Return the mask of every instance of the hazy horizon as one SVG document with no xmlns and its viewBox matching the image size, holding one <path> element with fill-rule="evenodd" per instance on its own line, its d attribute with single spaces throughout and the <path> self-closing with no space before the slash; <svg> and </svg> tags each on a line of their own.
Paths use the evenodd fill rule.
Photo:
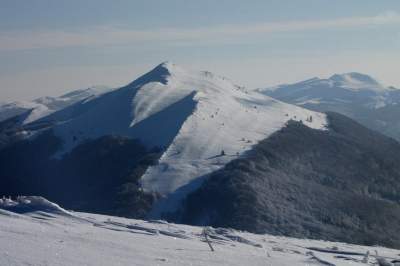
<svg viewBox="0 0 400 266">
<path fill-rule="evenodd" d="M 98 85 L 114 87 L 123 86 L 160 63 L 167 60 L 190 69 L 206 70 L 228 77 L 238 84 L 253 88 L 266 87 L 284 83 L 292 83 L 317 76 L 323 78 L 335 73 L 358 72 L 370 75 L 386 85 L 400 88 L 400 77 L 397 73 L 400 43 L 400 2 L 394 0 L 376 1 L 371 0 L 350 2 L 342 0 L 333 2 L 321 0 L 291 1 L 252 1 L 252 5 L 239 1 L 215 1 L 207 0 L 202 2 L 175 0 L 166 2 L 158 1 L 120 1 L 113 3 L 106 1 L 60 1 L 40 0 L 35 2 L 11 1 L 0 3 L 0 101 L 29 100 L 43 96 L 56 96 L 72 90 Z"/>
</svg>

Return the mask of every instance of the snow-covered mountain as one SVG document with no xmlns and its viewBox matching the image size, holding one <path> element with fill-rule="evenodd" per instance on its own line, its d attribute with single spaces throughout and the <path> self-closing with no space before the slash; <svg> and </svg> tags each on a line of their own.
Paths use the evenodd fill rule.
<svg viewBox="0 0 400 266">
<path fill-rule="evenodd" d="M 54 120 L 56 124 L 53 128 L 55 135 L 63 141 L 64 145 L 56 156 L 61 156 L 88 139 L 93 139 L 112 134 L 140 139 L 147 147 L 159 146 L 165 149 L 157 165 L 150 167 L 142 178 L 142 184 L 145 191 L 156 192 L 164 196 L 178 191 L 182 192 L 192 188 L 192 182 L 222 167 L 228 162 L 250 150 L 253 145 L 280 129 L 290 120 L 303 121 L 307 126 L 318 129 L 323 129 L 327 123 L 325 115 L 281 102 L 256 92 L 251 92 L 242 87 L 236 85 L 229 80 L 206 71 L 200 72 L 186 70 L 174 64 L 167 62 L 161 64 L 148 73 L 126 86 L 95 98 L 76 104 L 38 120 L 40 122 Z"/>
<path fill-rule="evenodd" d="M 397 118 L 400 111 L 400 90 L 393 87 L 386 87 L 368 75 L 357 73 L 348 73 L 344 74 L 336 74 L 326 79 L 314 78 L 304 81 L 292 84 L 286 84 L 258 90 L 265 94 L 285 102 L 304 107 L 308 109 L 322 112 L 329 111 L 339 112 L 356 120 L 368 127 L 400 140 L 400 123 Z"/>
<path fill-rule="evenodd" d="M 400 259 L 398 250 L 385 248 L 354 245 L 343 243 L 290 238 L 267 235 L 259 235 L 227 229 L 197 227 L 174 224 L 163 221 L 146 221 L 83 213 L 70 212 L 42 198 L 34 197 L 22 197 L 15 201 L 0 198 L 0 265 L 14 266 L 21 265 L 129 265 L 142 266 L 159 265 L 192 266 L 213 265 L 279 265 L 283 266 L 304 265 L 375 265 L 379 262 L 395 266 L 395 261 Z M 214 251 L 210 249 L 203 232 L 207 235 L 208 240 Z"/>
<path fill-rule="evenodd" d="M 30 112 L 24 119 L 23 124 L 27 124 L 50 114 L 54 112 L 64 108 L 77 102 L 85 99 L 97 96 L 110 90 L 108 87 L 102 86 L 95 86 L 86 89 L 76 90 L 66 94 L 59 97 L 43 97 L 36 99 L 32 101 L 24 101 L 8 102 L 0 103 L 0 122 L 15 116 L 20 115 L 24 113 Z"/>
<path fill-rule="evenodd" d="M 163 63 L 126 86 L 76 103 L 21 127 L 16 126 L 10 130 L 8 124 L 13 124 L 13 118 L 0 126 L 0 177 L 0 195 L 37 195 L 44 196 L 70 209 L 82 211 L 137 218 L 159 218 L 191 224 L 233 228 L 259 233 L 268 233 L 291 236 L 336 240 L 355 243 L 371 243 L 396 247 L 400 246 L 400 210 L 398 190 L 400 182 L 400 143 L 368 129 L 341 115 L 330 113 L 324 114 L 279 101 L 256 91 L 250 91 L 210 72 L 189 71 L 171 63 Z M 372 81 L 354 76 L 343 78 L 344 83 L 358 83 L 346 91 L 358 91 Z"/>
</svg>

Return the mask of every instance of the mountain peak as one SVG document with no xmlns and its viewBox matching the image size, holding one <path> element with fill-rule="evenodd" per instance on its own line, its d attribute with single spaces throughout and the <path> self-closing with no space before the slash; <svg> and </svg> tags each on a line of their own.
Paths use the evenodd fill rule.
<svg viewBox="0 0 400 266">
<path fill-rule="evenodd" d="M 165 61 L 158 65 L 154 68 L 129 84 L 128 87 L 140 87 L 144 85 L 145 84 L 152 82 L 158 82 L 163 84 L 167 84 L 168 79 L 171 75 L 173 73 L 179 68 L 174 64 L 168 61 Z"/>
<path fill-rule="evenodd" d="M 335 74 L 328 79 L 334 82 L 343 87 L 359 90 L 357 89 L 367 89 L 380 90 L 384 88 L 380 83 L 370 76 L 361 73 L 355 72 L 348 72 L 350 73 L 339 74 Z"/>
<path fill-rule="evenodd" d="M 151 71 L 149 72 L 158 71 L 162 71 L 167 72 L 170 74 L 177 72 L 181 72 L 184 71 L 183 68 L 174 63 L 170 61 L 164 61 L 158 65 Z"/>
<path fill-rule="evenodd" d="M 234 85 L 232 81 L 222 76 L 216 75 L 209 71 L 199 71 L 187 69 L 169 61 L 166 61 L 161 63 L 148 72 L 137 79 L 128 85 L 131 89 L 132 87 L 137 88 L 141 87 L 146 84 L 156 82 L 167 85 L 168 81 L 174 80 L 179 82 L 188 81 L 193 82 L 197 79 L 197 83 L 204 83 L 204 80 L 207 80 L 215 85 L 217 83 L 231 83 L 231 85 Z M 197 84 L 198 86 L 192 87 L 198 90 L 202 90 L 204 86 Z M 224 87 L 219 85 L 215 87 L 220 89 Z"/>
<path fill-rule="evenodd" d="M 156 67 L 161 67 L 167 69 L 171 69 L 175 67 L 176 67 L 176 65 L 170 61 L 165 61 L 161 63 Z"/>
<path fill-rule="evenodd" d="M 347 73 L 339 74 L 335 74 L 329 78 L 332 80 L 337 81 L 349 81 L 349 80 L 367 83 L 379 84 L 378 83 L 375 79 L 368 75 L 357 72 L 351 72 Z"/>
</svg>

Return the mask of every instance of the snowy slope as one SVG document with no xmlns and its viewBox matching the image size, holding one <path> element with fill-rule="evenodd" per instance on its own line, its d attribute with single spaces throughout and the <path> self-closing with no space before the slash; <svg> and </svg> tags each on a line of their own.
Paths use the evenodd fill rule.
<svg viewBox="0 0 400 266">
<path fill-rule="evenodd" d="M 0 103 L 0 121 L 2 121 L 12 117 L 32 110 L 30 114 L 26 118 L 22 124 L 26 124 L 32 122 L 50 114 L 56 111 L 64 108 L 77 102 L 88 98 L 95 97 L 105 92 L 111 90 L 107 87 L 103 86 L 96 86 L 85 89 L 78 90 L 68 93 L 59 97 L 44 97 L 31 101 L 21 101 L 5 103 Z"/>
<path fill-rule="evenodd" d="M 88 138 L 93 139 L 106 135 L 113 134 L 138 138 L 150 147 L 158 146 L 166 149 L 157 166 L 150 167 L 142 179 L 143 188 L 148 191 L 155 191 L 163 195 L 168 195 L 178 190 L 186 193 L 188 189 L 192 189 L 192 181 L 198 182 L 198 178 L 218 169 L 247 151 L 256 143 L 283 127 L 289 119 L 300 120 L 312 128 L 323 129 L 327 123 L 325 115 L 281 102 L 256 92 L 251 92 L 242 87 L 235 85 L 227 79 L 208 72 L 187 71 L 171 63 L 163 63 L 148 73 L 126 86 L 83 103 L 79 103 L 42 119 L 59 122 L 54 129 L 56 135 L 64 141 L 65 147 L 57 156 L 69 151 Z M 306 120 L 312 116 L 312 123 Z M 225 155 L 221 156 L 223 150 Z"/>
<path fill-rule="evenodd" d="M 42 105 L 34 102 L 23 101 L 19 101 L 17 102 L 6 102 L 0 103 L 0 121 L 3 121 L 10 118 L 21 114 L 27 112 L 32 109 L 43 107 Z"/>
<path fill-rule="evenodd" d="M 26 197 L 24 205 L 29 205 L 28 200 L 35 202 L 29 212 L 14 212 L 0 208 L 0 265 L 14 266 L 25 265 L 33 265 L 37 266 L 46 265 L 58 266 L 81 265 L 133 265 L 137 266 L 170 265 L 178 266 L 197 265 L 217 266 L 230 265 L 278 265 L 283 266 L 306 265 L 376 265 L 377 259 L 375 255 L 377 251 L 380 260 L 384 259 L 388 262 L 400 259 L 399 250 L 376 247 L 359 246 L 342 243 L 290 238 L 267 235 L 258 235 L 224 229 L 207 228 L 207 235 L 215 251 L 211 252 L 202 232 L 204 228 L 172 224 L 161 221 L 145 221 L 82 213 L 61 213 L 58 209 L 42 211 L 52 204 L 42 199 L 43 206 L 39 204 L 40 199 Z M 364 264 L 362 261 L 368 251 L 370 255 Z"/>
<path fill-rule="evenodd" d="M 161 92 L 166 91 L 167 98 L 172 94 L 182 96 L 195 92 L 193 99 L 196 103 L 196 107 L 193 112 L 185 121 L 171 144 L 161 158 L 158 165 L 150 168 L 142 178 L 142 184 L 146 190 L 159 192 L 164 196 L 176 191 L 185 194 L 198 185 L 197 178 L 208 174 L 222 167 L 227 163 L 251 149 L 253 145 L 283 127 L 289 119 L 302 120 L 311 127 L 322 129 L 326 123 L 324 115 L 286 104 L 257 93 L 252 93 L 241 87 L 234 85 L 228 80 L 208 72 L 191 72 L 185 71 L 178 67 L 170 65 L 171 74 L 167 85 L 159 84 L 145 88 L 147 95 L 160 95 L 160 102 L 166 103 L 167 99 Z M 150 106 L 149 111 L 153 108 L 151 104 L 155 102 L 151 97 L 136 100 L 146 106 Z M 173 198 L 170 206 L 162 205 L 161 210 L 173 209 L 175 202 L 179 199 Z M 309 116 L 313 116 L 313 122 L 305 122 Z M 226 155 L 220 156 L 223 150 Z"/>
</svg>

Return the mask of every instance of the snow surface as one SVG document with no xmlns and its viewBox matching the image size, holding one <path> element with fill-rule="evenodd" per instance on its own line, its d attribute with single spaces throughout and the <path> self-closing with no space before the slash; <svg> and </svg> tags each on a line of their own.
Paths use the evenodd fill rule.
<svg viewBox="0 0 400 266">
<path fill-rule="evenodd" d="M 389 261 L 400 259 L 400 251 L 381 247 L 371 247 L 354 245 L 342 243 L 253 234 L 226 229 L 206 228 L 207 235 L 215 251 L 211 252 L 203 233 L 204 228 L 182 225 L 172 224 L 162 221 L 144 221 L 84 213 L 70 213 L 66 214 L 50 209 L 43 211 L 50 203 L 44 200 L 43 206 L 36 201 L 30 212 L 18 213 L 7 210 L 0 209 L 0 264 L 9 266 L 30 265 L 40 266 L 44 265 L 61 266 L 79 265 L 114 266 L 123 265 L 146 266 L 160 265 L 189 266 L 205 265 L 209 266 L 240 265 L 263 265 L 283 266 L 306 265 L 376 265 L 376 251 L 380 258 Z M 28 201 L 34 202 L 38 198 L 24 197 L 25 205 L 29 205 Z M 370 255 L 365 263 L 361 262 L 368 251 Z M 13 202 L 17 205 L 22 203 Z"/>
<path fill-rule="evenodd" d="M 59 121 L 53 132 L 65 142 L 64 149 L 56 155 L 61 156 L 87 139 L 94 139 L 106 135 L 115 134 L 140 139 L 149 147 L 155 146 L 164 147 L 166 150 L 160 159 L 158 165 L 150 167 L 142 178 L 143 188 L 147 191 L 154 191 L 164 196 L 175 195 L 168 198 L 168 202 L 162 201 L 162 210 L 173 210 L 181 197 L 200 184 L 201 177 L 221 168 L 227 163 L 250 150 L 252 146 L 283 127 L 290 120 L 303 121 L 307 126 L 318 129 L 324 129 L 327 123 L 325 115 L 281 102 L 254 91 L 250 91 L 234 84 L 229 80 L 206 71 L 188 71 L 174 64 L 165 62 L 127 86 L 85 102 L 76 104 L 43 119 Z M 306 122 L 312 116 L 312 122 Z"/>
<path fill-rule="evenodd" d="M 44 97 L 31 101 L 20 101 L 5 103 L 0 103 L 0 121 L 4 120 L 31 110 L 30 114 L 25 118 L 22 124 L 27 124 L 35 121 L 52 113 L 75 103 L 82 100 L 90 98 L 96 97 L 106 92 L 112 90 L 105 86 L 94 86 L 86 89 L 76 90 L 72 92 L 66 94 L 59 97 Z"/>
</svg>

